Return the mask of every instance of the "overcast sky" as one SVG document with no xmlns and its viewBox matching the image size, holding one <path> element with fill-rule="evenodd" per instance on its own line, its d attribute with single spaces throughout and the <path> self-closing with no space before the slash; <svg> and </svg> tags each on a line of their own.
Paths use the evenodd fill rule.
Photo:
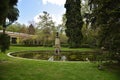
<svg viewBox="0 0 120 80">
<path fill-rule="evenodd" d="M 17 21 L 18 22 L 22 24 L 28 24 L 29 21 L 33 21 L 33 20 L 37 22 L 38 21 L 37 16 L 42 13 L 44 12 L 42 11 L 46 11 L 52 16 L 53 20 L 57 23 L 55 24 L 59 24 L 61 22 L 62 16 L 65 12 L 64 3 L 65 5 L 66 0 L 19 0 L 18 5 L 17 6 L 20 12 L 19 16 L 20 14 L 20 16 Z"/>
</svg>

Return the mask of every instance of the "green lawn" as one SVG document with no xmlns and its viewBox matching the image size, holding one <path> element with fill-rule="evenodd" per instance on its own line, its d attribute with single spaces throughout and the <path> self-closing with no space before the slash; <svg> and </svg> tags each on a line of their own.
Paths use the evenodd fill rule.
<svg viewBox="0 0 120 80">
<path fill-rule="evenodd" d="M 11 58 L 7 56 L 6 55 L 1 53 L 0 56 L 0 80 L 120 80 L 119 71 L 120 70 L 112 70 L 106 69 L 102 71 L 101 71 L 97 69 L 97 64 L 93 63 L 85 62 L 55 62 L 43 61 L 29 60 L 23 59 Z M 54 50 L 54 48 L 35 47 L 14 47 L 12 46 L 8 52 L 18 51 L 23 50 Z M 91 49 L 72 49 L 72 50 L 89 51 L 94 51 Z M 62 48 L 62 50 L 70 50 L 67 48 Z"/>
</svg>

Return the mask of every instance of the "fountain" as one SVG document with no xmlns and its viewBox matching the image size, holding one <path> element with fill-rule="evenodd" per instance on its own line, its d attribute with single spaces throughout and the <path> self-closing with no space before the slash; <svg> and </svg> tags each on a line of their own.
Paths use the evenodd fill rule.
<svg viewBox="0 0 120 80">
<path fill-rule="evenodd" d="M 60 51 L 60 42 L 59 33 L 57 31 L 55 41 L 55 51 L 54 55 L 49 58 L 48 61 L 55 61 L 53 60 L 61 61 L 59 60 L 64 61 L 66 60 L 66 57 L 65 56 L 61 56 Z"/>
<path fill-rule="evenodd" d="M 60 55 L 60 40 L 58 32 L 56 33 L 55 44 L 55 55 Z"/>
</svg>

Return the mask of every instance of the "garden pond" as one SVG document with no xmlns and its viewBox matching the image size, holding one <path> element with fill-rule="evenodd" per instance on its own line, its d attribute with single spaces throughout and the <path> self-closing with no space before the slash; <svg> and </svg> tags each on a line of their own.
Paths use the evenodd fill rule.
<svg viewBox="0 0 120 80">
<path fill-rule="evenodd" d="M 51 57 L 55 60 L 53 61 L 61 61 L 63 57 L 65 61 L 96 61 L 97 60 L 97 56 L 101 54 L 98 52 L 92 52 L 94 51 L 90 52 L 86 52 L 74 51 L 61 51 L 59 55 L 56 55 L 54 51 L 22 51 L 20 52 L 14 52 L 10 54 L 11 56 L 25 58 L 32 59 L 45 60 L 49 60 Z"/>
</svg>

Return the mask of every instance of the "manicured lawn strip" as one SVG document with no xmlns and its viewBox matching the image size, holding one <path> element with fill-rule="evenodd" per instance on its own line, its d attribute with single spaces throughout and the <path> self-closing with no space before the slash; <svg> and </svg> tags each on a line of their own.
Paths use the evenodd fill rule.
<svg viewBox="0 0 120 80">
<path fill-rule="evenodd" d="M 97 69 L 97 64 L 86 62 L 55 62 L 43 61 L 27 60 L 21 59 L 11 58 L 7 56 L 5 55 L 7 54 L 0 54 L 0 60 L 2 59 L 4 60 L 0 62 L 0 80 L 120 80 L 120 78 L 117 72 L 112 72 L 107 70 L 101 71 Z M 30 47 L 16 47 L 12 46 L 10 50 L 7 52 L 12 52 L 22 50 L 44 50 L 42 49 L 50 50 L 54 50 L 54 48 L 50 48 Z"/>
</svg>

